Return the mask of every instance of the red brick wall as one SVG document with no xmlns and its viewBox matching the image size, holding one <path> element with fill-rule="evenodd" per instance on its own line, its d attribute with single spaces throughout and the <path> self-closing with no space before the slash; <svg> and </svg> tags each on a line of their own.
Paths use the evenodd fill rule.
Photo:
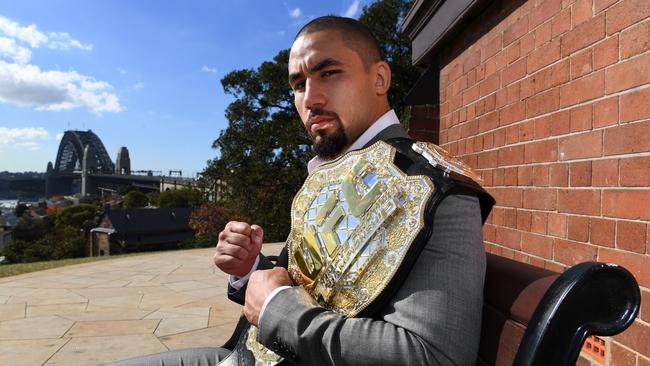
<svg viewBox="0 0 650 366">
<path fill-rule="evenodd" d="M 650 129 L 650 0 L 513 0 L 496 2 L 442 52 L 440 91 L 440 144 L 478 170 L 497 203 L 484 229 L 487 251 L 558 271 L 579 262 L 594 260 L 621 264 L 633 273 L 642 287 L 643 305 L 639 319 L 624 333 L 612 339 L 612 365 L 650 365 Z"/>
</svg>

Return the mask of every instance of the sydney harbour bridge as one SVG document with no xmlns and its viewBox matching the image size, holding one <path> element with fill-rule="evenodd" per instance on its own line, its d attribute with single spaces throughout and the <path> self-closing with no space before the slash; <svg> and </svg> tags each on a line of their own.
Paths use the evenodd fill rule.
<svg viewBox="0 0 650 366">
<path fill-rule="evenodd" d="M 171 175 L 175 173 L 182 175 L 182 171 L 170 171 L 170 176 L 163 176 L 162 172 L 144 171 L 132 171 L 128 149 L 124 147 L 119 148 L 115 162 L 112 161 L 104 145 L 97 135 L 90 130 L 86 131 L 68 130 L 63 135 L 58 150 L 55 163 L 48 162 L 45 177 L 45 196 L 50 197 L 56 195 L 67 195 L 79 193 L 83 196 L 122 191 L 132 186 L 144 191 L 162 191 L 168 188 L 194 186 L 194 179 Z M 18 189 L 22 186 L 28 186 L 30 182 L 13 181 L 11 185 Z"/>
</svg>

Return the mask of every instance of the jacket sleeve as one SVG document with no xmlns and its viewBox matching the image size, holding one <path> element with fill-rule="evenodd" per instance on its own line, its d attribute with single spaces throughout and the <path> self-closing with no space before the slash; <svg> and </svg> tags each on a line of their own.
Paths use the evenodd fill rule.
<svg viewBox="0 0 650 366">
<path fill-rule="evenodd" d="M 483 246 L 480 209 L 476 196 L 452 195 L 443 199 L 435 214 L 432 235 L 410 272 L 395 295 L 375 318 L 347 318 L 320 307 L 302 287 L 295 287 L 282 291 L 269 302 L 259 328 L 258 341 L 282 356 L 299 364 L 316 365 L 407 365 L 416 364 L 439 365 L 473 365 L 476 360 L 481 325 L 482 295 L 485 270 L 485 256 Z"/>
<path fill-rule="evenodd" d="M 259 254 L 260 258 L 257 269 L 269 269 L 275 266 L 282 266 L 285 268 L 287 267 L 288 259 L 287 251 L 285 246 L 278 257 L 277 263 L 274 263 L 261 253 Z M 228 285 L 228 290 L 227 294 L 229 299 L 239 304 L 244 305 L 245 300 L 245 296 L 247 285 L 244 285 L 242 288 L 238 289 L 233 288 L 229 283 Z"/>
</svg>

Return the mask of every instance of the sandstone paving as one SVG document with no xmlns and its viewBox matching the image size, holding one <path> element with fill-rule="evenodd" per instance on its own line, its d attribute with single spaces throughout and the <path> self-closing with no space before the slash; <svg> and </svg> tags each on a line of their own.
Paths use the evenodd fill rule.
<svg viewBox="0 0 650 366">
<path fill-rule="evenodd" d="M 42 365 L 69 340 L 67 339 L 54 338 L 53 339 L 21 340 L 0 341 L 0 365 L 23 366 L 27 366 Z"/>
<path fill-rule="evenodd" d="M 213 248 L 163 252 L 57 268 L 0 279 L 0 365 L 99 365 L 121 359 L 175 349 L 221 345 L 229 338 L 242 311 L 241 306 L 227 299 L 227 276 L 219 271 L 212 263 Z M 264 245 L 263 251 L 268 254 L 278 254 L 283 244 Z"/>
</svg>

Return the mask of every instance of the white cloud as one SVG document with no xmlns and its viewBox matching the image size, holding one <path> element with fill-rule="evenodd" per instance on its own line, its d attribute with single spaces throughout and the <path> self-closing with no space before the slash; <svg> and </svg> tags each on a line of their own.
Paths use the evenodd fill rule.
<svg viewBox="0 0 650 366">
<path fill-rule="evenodd" d="M 57 135 L 56 133 L 55 139 L 58 141 L 60 141 L 64 135 L 64 133 L 58 133 Z"/>
<path fill-rule="evenodd" d="M 215 68 L 211 68 L 207 66 L 204 65 L 201 69 L 201 71 L 208 73 L 212 73 L 215 74 L 217 73 L 217 69 Z"/>
<path fill-rule="evenodd" d="M 27 48 L 23 47 L 17 45 L 14 39 L 4 37 L 0 37 L 0 58 L 7 58 L 11 59 L 15 62 L 23 64 L 28 63 L 31 58 L 31 50 Z"/>
<path fill-rule="evenodd" d="M 118 72 L 123 75 L 128 73 L 127 72 L 126 70 L 122 68 L 118 68 Z"/>
<path fill-rule="evenodd" d="M 142 82 L 140 82 L 135 84 L 134 83 L 133 88 L 137 90 L 137 89 L 141 89 L 144 88 L 145 84 Z"/>
<path fill-rule="evenodd" d="M 359 10 L 360 0 L 354 0 L 350 6 L 347 9 L 342 16 L 345 17 L 354 18 L 358 12 Z"/>
<path fill-rule="evenodd" d="M 96 113 L 107 112 L 119 112 L 123 110 L 116 95 L 107 91 L 112 89 L 111 85 L 103 81 L 97 81 L 92 77 L 79 74 L 74 71 L 63 72 L 59 71 L 41 71 L 38 66 L 4 62 L 0 59 L 0 101 L 21 106 L 33 106 L 40 110 L 64 110 L 84 107 Z"/>
<path fill-rule="evenodd" d="M 296 8 L 294 9 L 289 11 L 289 13 L 290 17 L 295 18 L 297 18 L 301 16 L 302 14 L 302 10 L 300 8 Z"/>
<path fill-rule="evenodd" d="M 37 26 L 33 24 L 24 27 L 12 20 L 0 15 L 0 31 L 9 37 L 25 43 L 29 44 L 31 48 L 37 48 L 44 44 L 49 48 L 65 50 L 71 48 L 77 48 L 90 51 L 94 46 L 91 44 L 84 44 L 77 40 L 71 38 L 67 32 L 49 32 L 47 35 L 37 29 Z"/>
<path fill-rule="evenodd" d="M 123 110 L 116 95 L 110 92 L 113 88 L 109 83 L 97 80 L 90 76 L 82 75 L 72 70 L 65 72 L 56 70 L 48 71 L 41 70 L 38 66 L 29 63 L 32 55 L 32 50 L 44 45 L 51 49 L 64 50 L 75 48 L 90 51 L 94 47 L 90 44 L 84 44 L 73 38 L 66 32 L 50 32 L 45 34 L 37 29 L 36 25 L 23 26 L 12 20 L 0 15 L 0 102 L 9 103 L 20 106 L 34 107 L 40 110 L 64 110 L 84 107 L 96 113 L 107 112 L 119 112 Z"/>
<path fill-rule="evenodd" d="M 13 128 L 0 127 L 0 145 L 5 145 L 22 143 L 39 139 L 44 139 L 49 137 L 49 133 L 42 127 Z"/>
</svg>

